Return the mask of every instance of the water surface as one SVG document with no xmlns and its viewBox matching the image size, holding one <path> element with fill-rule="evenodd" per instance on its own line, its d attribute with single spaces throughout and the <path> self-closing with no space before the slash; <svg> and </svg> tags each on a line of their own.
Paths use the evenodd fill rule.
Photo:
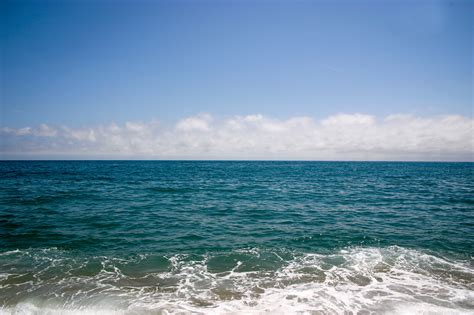
<svg viewBox="0 0 474 315">
<path fill-rule="evenodd" d="M 61 313 L 88 312 L 137 314 L 142 313 L 290 313 L 339 314 L 345 312 L 364 314 L 415 313 L 425 311 L 442 314 L 474 314 L 474 163 L 304 162 L 109 161 L 19 162 L 8 161 L 0 163 L 0 304 L 4 313 Z"/>
</svg>

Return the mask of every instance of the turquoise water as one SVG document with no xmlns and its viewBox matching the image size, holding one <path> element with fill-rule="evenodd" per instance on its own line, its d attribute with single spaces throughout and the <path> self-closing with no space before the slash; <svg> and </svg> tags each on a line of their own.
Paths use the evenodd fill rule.
<svg viewBox="0 0 474 315">
<path fill-rule="evenodd" d="M 414 314 L 426 311 L 435 314 L 474 314 L 474 163 L 306 162 L 126 161 L 4 162 L 0 163 L 0 313 L 111 313 L 130 314 L 207 313 L 283 314 L 292 313 L 337 314 L 348 312 L 355 314 Z"/>
</svg>

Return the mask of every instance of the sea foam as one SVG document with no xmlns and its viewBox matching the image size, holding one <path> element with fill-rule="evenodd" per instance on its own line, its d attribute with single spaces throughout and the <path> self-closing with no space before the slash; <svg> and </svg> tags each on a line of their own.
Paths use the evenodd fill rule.
<svg viewBox="0 0 474 315">
<path fill-rule="evenodd" d="M 452 260 L 417 250 L 393 246 L 383 248 L 367 247 L 351 247 L 325 254 L 311 253 L 291 253 L 280 251 L 256 249 L 245 249 L 224 253 L 210 253 L 203 255 L 189 255 L 183 254 L 158 257 L 148 254 L 125 258 L 97 257 L 81 259 L 69 256 L 67 252 L 54 249 L 43 251 L 33 250 L 4 253 L 2 257 L 9 257 L 18 263 L 32 259 L 38 263 L 33 277 L 17 269 L 7 271 L 0 280 L 0 292 L 5 302 L 0 313 L 5 314 L 180 314 L 192 313 L 205 314 L 447 314 L 474 314 L 474 269 L 471 261 Z M 254 264 L 263 266 L 270 261 L 274 268 L 265 267 L 253 270 L 245 264 L 250 260 Z M 218 269 L 215 264 L 216 259 L 220 262 Z M 4 298 L 13 293 L 15 297 Z"/>
</svg>

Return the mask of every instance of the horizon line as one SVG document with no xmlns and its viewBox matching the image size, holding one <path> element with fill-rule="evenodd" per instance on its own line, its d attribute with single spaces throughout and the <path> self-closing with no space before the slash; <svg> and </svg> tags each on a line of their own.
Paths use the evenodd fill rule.
<svg viewBox="0 0 474 315">
<path fill-rule="evenodd" d="M 353 162 L 368 163 L 372 162 L 377 163 L 474 163 L 474 160 L 456 160 L 458 161 L 450 160 L 333 160 L 289 159 L 4 159 L 0 158 L 0 162 L 337 162 Z"/>
</svg>

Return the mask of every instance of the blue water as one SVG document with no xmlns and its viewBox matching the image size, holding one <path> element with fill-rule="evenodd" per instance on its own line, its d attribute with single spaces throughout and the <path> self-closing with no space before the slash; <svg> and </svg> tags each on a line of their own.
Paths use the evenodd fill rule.
<svg viewBox="0 0 474 315">
<path fill-rule="evenodd" d="M 345 312 L 414 314 L 426 310 L 435 314 L 474 313 L 474 163 L 323 162 L 141 161 L 0 161 L 0 313 L 72 313 L 76 312 L 145 313 L 308 313 L 339 314 Z"/>
</svg>

